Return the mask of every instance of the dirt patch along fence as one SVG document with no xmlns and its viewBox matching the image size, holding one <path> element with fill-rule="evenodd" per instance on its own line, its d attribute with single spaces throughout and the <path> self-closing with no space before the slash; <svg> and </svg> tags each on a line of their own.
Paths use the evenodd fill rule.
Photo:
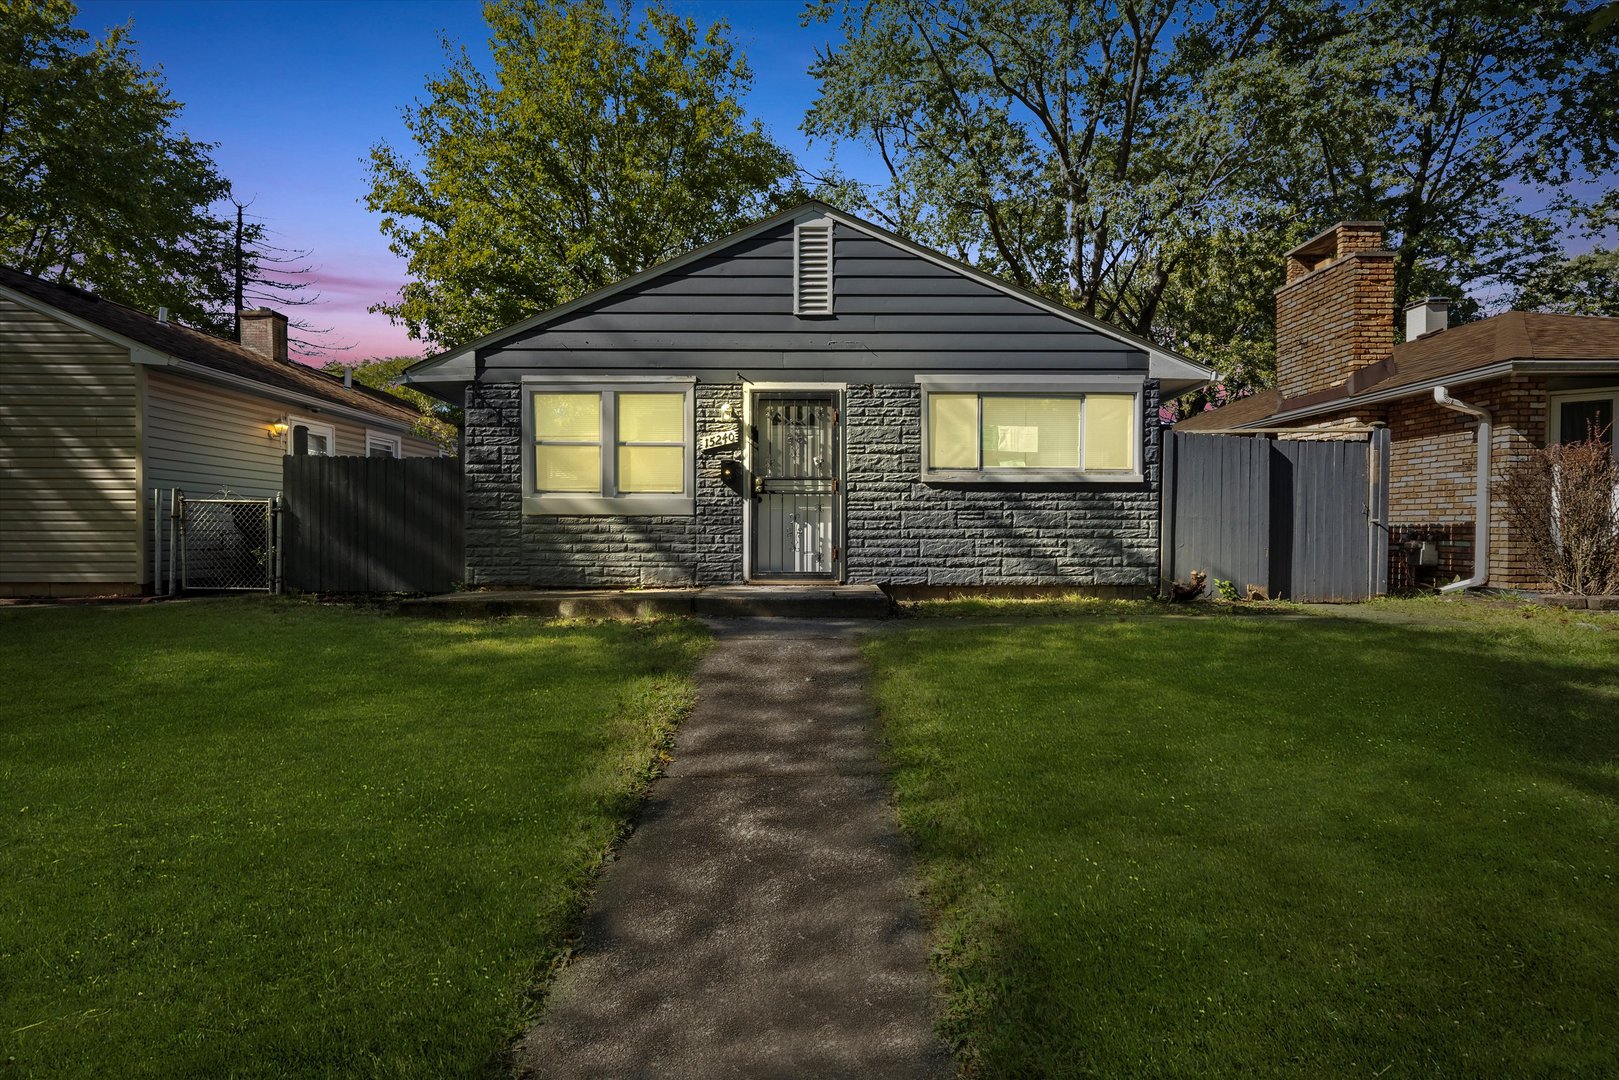
<svg viewBox="0 0 1619 1080">
<path fill-rule="evenodd" d="M 464 516 L 460 461 L 449 458 L 384 458 L 288 456 L 283 465 L 282 576 L 285 589 L 321 593 L 435 593 L 448 591 L 464 577 Z"/>
</svg>

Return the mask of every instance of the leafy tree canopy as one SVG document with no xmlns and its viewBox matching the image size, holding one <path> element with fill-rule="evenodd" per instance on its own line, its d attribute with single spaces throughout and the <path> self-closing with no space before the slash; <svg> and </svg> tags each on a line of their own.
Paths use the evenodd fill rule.
<svg viewBox="0 0 1619 1080">
<path fill-rule="evenodd" d="M 827 193 L 909 235 L 1211 363 L 1231 382 L 1262 386 L 1273 377 L 1273 291 L 1282 283 L 1281 253 L 1338 219 L 1384 219 L 1397 255 L 1397 298 L 1437 292 L 1458 297 L 1457 312 L 1502 295 L 1555 251 L 1568 207 L 1550 196 L 1569 180 L 1607 175 L 1619 159 L 1619 34 L 1559 2 L 1362 0 L 1237 0 L 1219 4 L 1140 0 L 823 0 L 806 17 L 838 25 L 843 38 L 821 53 L 812 70 L 820 85 L 804 131 L 832 147 Z M 875 150 L 887 179 L 862 185 L 838 173 L 834 160 L 844 142 Z"/>
<path fill-rule="evenodd" d="M 403 383 L 403 373 L 408 367 L 421 361 L 421 356 L 399 356 L 388 358 L 372 358 L 352 365 L 330 362 L 321 369 L 327 373 L 339 377 L 351 369 L 355 383 L 391 394 L 415 406 L 422 415 L 413 427 L 413 434 L 436 443 L 452 454 L 457 452 L 462 411 Z"/>
<path fill-rule="evenodd" d="M 498 0 L 485 5 L 494 71 L 483 73 L 464 51 L 450 53 L 448 70 L 427 82 L 427 98 L 404 113 L 414 147 L 404 151 L 382 143 L 372 150 L 369 207 L 379 213 L 392 250 L 408 260 L 411 278 L 397 302 L 378 306 L 416 338 L 444 345 L 462 342 L 626 276 L 727 233 L 789 197 L 792 157 L 744 116 L 740 101 L 753 75 L 720 22 L 704 31 L 651 0 L 641 21 L 632 21 L 629 4 L 594 0 Z"/>
<path fill-rule="evenodd" d="M 114 27 L 100 41 L 71 24 L 77 10 L 70 0 L 0 0 L 0 260 L 34 276 L 70 283 L 147 311 L 165 305 L 181 321 L 228 336 L 234 334 L 236 222 L 230 184 L 212 161 L 213 144 L 197 142 L 177 128 L 182 106 L 170 97 L 159 73 L 141 67 L 127 28 Z M 285 253 L 266 242 L 264 224 L 247 220 L 241 230 L 241 269 L 247 301 L 296 303 L 305 284 Z"/>
<path fill-rule="evenodd" d="M 1566 314 L 1619 317 L 1619 247 L 1596 244 L 1591 249 L 1572 256 L 1552 255 L 1537 262 L 1525 276 L 1513 304 L 1514 308 Z M 1619 190 L 1614 190 L 1584 213 L 1580 238 L 1589 241 L 1619 233 Z"/>
</svg>

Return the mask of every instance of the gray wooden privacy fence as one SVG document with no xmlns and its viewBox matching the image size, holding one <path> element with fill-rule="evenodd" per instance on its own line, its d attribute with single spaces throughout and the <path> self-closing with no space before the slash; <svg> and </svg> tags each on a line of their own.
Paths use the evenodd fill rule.
<svg viewBox="0 0 1619 1080">
<path fill-rule="evenodd" d="M 1164 444 L 1163 546 L 1165 578 L 1189 582 L 1192 571 L 1204 571 L 1211 593 L 1216 580 L 1229 580 L 1245 595 L 1251 585 L 1263 589 L 1269 598 L 1308 601 L 1358 601 L 1386 593 L 1388 572 L 1387 489 L 1389 438 L 1387 429 L 1377 429 L 1347 441 L 1286 441 L 1264 436 L 1166 433 Z"/>
<path fill-rule="evenodd" d="M 288 456 L 283 464 L 282 577 L 286 589 L 326 593 L 446 592 L 464 577 L 464 538 L 462 484 L 459 460 L 446 458 L 387 458 Z"/>
</svg>

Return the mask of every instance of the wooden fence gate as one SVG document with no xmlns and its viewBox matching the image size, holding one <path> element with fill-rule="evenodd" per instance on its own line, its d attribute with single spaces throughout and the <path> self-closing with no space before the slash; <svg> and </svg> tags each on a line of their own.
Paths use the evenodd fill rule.
<svg viewBox="0 0 1619 1080">
<path fill-rule="evenodd" d="M 464 577 L 464 526 L 460 461 L 449 458 L 386 458 L 287 456 L 283 467 L 282 578 L 286 589 L 326 593 L 446 592 Z"/>
<path fill-rule="evenodd" d="M 1210 593 L 1216 580 L 1230 580 L 1245 595 L 1250 585 L 1263 589 L 1269 598 L 1305 601 L 1357 601 L 1387 593 L 1388 572 L 1387 489 L 1389 436 L 1386 429 L 1332 441 L 1279 440 L 1265 435 L 1222 435 L 1167 432 L 1164 440 L 1163 575 L 1184 582 L 1198 569 L 1206 574 Z"/>
</svg>

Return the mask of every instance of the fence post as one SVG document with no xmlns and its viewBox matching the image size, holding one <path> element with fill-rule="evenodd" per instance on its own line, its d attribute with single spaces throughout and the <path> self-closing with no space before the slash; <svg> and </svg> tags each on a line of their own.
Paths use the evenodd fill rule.
<svg viewBox="0 0 1619 1080">
<path fill-rule="evenodd" d="M 1378 427 L 1373 431 L 1368 444 L 1370 484 L 1369 502 L 1370 536 L 1370 592 L 1373 597 L 1384 596 L 1388 591 L 1390 540 L 1390 526 L 1388 521 L 1390 497 L 1389 478 L 1391 451 L 1391 430 L 1386 427 Z"/>
<path fill-rule="evenodd" d="M 282 495 L 279 491 L 272 499 L 269 510 L 270 519 L 269 536 L 273 555 L 272 566 L 271 593 L 278 596 L 282 591 L 283 549 L 282 524 L 284 520 Z"/>
<path fill-rule="evenodd" d="M 1174 557 L 1176 461 L 1179 436 L 1171 429 L 1165 429 L 1162 436 L 1160 462 L 1160 580 L 1158 590 L 1160 595 L 1168 595 L 1167 583 L 1174 580 Z"/>
</svg>

